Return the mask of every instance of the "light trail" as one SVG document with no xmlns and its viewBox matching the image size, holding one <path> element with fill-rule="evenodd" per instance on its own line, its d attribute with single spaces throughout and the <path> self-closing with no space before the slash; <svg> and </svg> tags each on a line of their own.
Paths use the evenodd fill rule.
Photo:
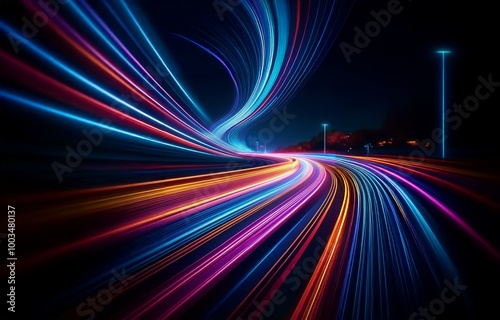
<svg viewBox="0 0 500 320">
<path fill-rule="evenodd" d="M 422 292 L 441 290 L 442 280 L 462 277 L 450 239 L 456 237 L 496 265 L 500 262 L 498 243 L 488 232 L 483 233 L 477 219 L 494 220 L 490 217 L 472 216 L 459 205 L 499 212 L 499 201 L 475 188 L 478 178 L 494 185 L 500 178 L 465 169 L 460 163 L 428 160 L 417 163 L 392 157 L 362 157 L 320 154 L 252 154 L 244 139 L 254 125 L 288 102 L 311 73 L 315 70 L 339 33 L 352 1 L 274 1 L 242 1 L 226 28 L 196 36 L 175 35 L 220 64 L 230 79 L 235 96 L 225 115 L 211 123 L 207 106 L 199 103 L 169 55 L 171 47 L 164 47 L 147 26 L 147 18 L 128 1 L 106 1 L 102 4 L 73 1 L 51 19 L 39 37 L 22 42 L 23 53 L 17 56 L 2 49 L 0 74 L 9 81 L 0 88 L 1 107 L 33 126 L 46 120 L 50 132 L 34 132 L 28 126 L 17 129 L 23 144 L 14 148 L 23 158 L 13 157 L 9 165 L 22 167 L 21 177 L 29 176 L 42 183 L 22 187 L 28 190 L 9 196 L 9 201 L 24 203 L 23 214 L 18 216 L 20 247 L 24 251 L 19 270 L 25 283 L 33 284 L 29 292 L 39 298 L 28 312 L 50 318 L 73 318 L 98 311 L 112 319 L 226 319 L 331 319 L 398 319 L 407 317 L 426 301 Z M 73 167 L 72 185 L 55 185 L 46 179 L 46 170 L 54 159 L 69 159 L 69 135 L 87 128 L 106 131 L 106 143 L 97 145 Z M 110 283 L 109 270 L 126 270 L 130 277 L 103 310 L 92 309 L 86 297 L 102 298 L 103 289 Z M 21 40 L 24 32 L 0 18 L 0 31 Z M 32 17 L 39 9 L 35 2 L 24 1 L 22 5 Z M 162 67 L 161 78 L 154 75 L 151 68 Z"/>
<path fill-rule="evenodd" d="M 73 240 L 62 246 L 51 246 L 25 260 L 26 265 L 36 266 L 52 264 L 66 256 L 86 255 L 96 249 L 108 251 L 115 246 L 130 246 L 128 251 L 110 254 L 108 262 L 123 261 L 114 268 L 125 268 L 135 279 L 120 295 L 134 297 L 134 303 L 124 306 L 117 316 L 126 319 L 138 319 L 146 317 L 175 318 L 187 313 L 203 299 L 213 300 L 206 312 L 212 317 L 246 318 L 255 311 L 256 302 L 272 301 L 274 292 L 280 291 L 289 299 L 299 299 L 297 305 L 287 305 L 282 312 L 292 319 L 321 319 L 330 313 L 341 319 L 351 315 L 361 319 L 370 318 L 375 314 L 386 319 L 400 316 L 388 302 L 396 303 L 401 310 L 410 310 L 419 297 L 424 282 L 439 286 L 441 279 L 457 276 L 459 272 L 449 256 L 442 237 L 434 227 L 434 214 L 461 221 L 458 225 L 475 246 L 495 261 L 500 262 L 499 250 L 455 213 L 450 218 L 450 209 L 429 199 L 424 190 L 426 182 L 418 177 L 427 170 L 450 175 L 448 167 L 441 165 L 404 165 L 415 174 L 415 178 L 404 177 L 399 171 L 400 161 L 387 158 L 351 157 L 318 154 L 302 155 L 281 155 L 271 154 L 267 156 L 277 164 L 226 172 L 46 195 L 36 201 L 41 203 L 48 198 L 58 203 L 64 215 L 54 212 L 52 206 L 39 205 L 38 215 L 24 222 L 28 229 L 55 230 L 60 226 L 75 232 Z M 91 290 L 105 279 L 105 270 L 87 275 L 90 280 L 78 290 Z M 105 219 L 107 224 L 90 230 L 79 229 L 77 225 L 83 221 Z M 224 282 L 228 293 L 216 296 L 209 295 Z M 477 202 L 472 192 L 464 192 L 463 196 Z M 296 266 L 307 266 L 300 278 Z M 430 180 L 433 186 L 440 185 L 434 180 Z M 440 183 L 446 189 L 449 183 Z"/>
</svg>

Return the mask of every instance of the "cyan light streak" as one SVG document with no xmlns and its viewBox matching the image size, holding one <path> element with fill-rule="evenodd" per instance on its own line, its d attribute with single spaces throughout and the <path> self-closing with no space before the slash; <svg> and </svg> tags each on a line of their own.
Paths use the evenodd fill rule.
<svg viewBox="0 0 500 320">
<path fill-rule="evenodd" d="M 30 107 L 64 118 L 90 125 L 91 126 L 100 128 L 106 131 L 111 131 L 139 139 L 180 150 L 198 153 L 207 156 L 211 156 L 211 153 L 190 149 L 168 143 L 162 141 L 123 130 L 95 121 L 83 118 L 67 112 L 62 111 L 50 106 L 39 103 L 33 100 L 24 98 L 20 95 L 16 95 L 11 93 L 0 90 L 0 97 L 8 99 L 21 105 Z"/>
<path fill-rule="evenodd" d="M 121 3 L 123 7 L 127 13 L 129 17 L 133 22 L 137 29 L 143 37 L 146 42 L 151 49 L 164 67 L 172 79 L 184 95 L 195 108 L 196 111 L 202 116 L 205 121 L 209 121 L 207 114 L 203 110 L 194 100 L 184 87 L 178 80 L 172 72 L 160 54 L 150 40 L 144 31 L 134 15 L 127 4 L 122 0 Z"/>
</svg>

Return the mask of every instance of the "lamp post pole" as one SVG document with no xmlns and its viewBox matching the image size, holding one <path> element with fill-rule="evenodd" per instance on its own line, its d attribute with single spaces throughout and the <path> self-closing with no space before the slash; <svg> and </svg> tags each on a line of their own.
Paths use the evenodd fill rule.
<svg viewBox="0 0 500 320">
<path fill-rule="evenodd" d="M 322 125 L 324 129 L 324 152 L 322 153 L 326 154 L 326 127 L 329 125 L 327 124 L 322 124 Z"/>
<path fill-rule="evenodd" d="M 441 122 L 442 130 L 442 151 L 441 153 L 442 159 L 445 159 L 445 138 L 446 140 L 445 131 L 445 100 L 446 102 L 445 95 L 445 55 L 451 53 L 451 51 L 445 50 L 440 50 L 436 52 L 442 55 L 441 72 L 442 77 L 441 78 L 441 93 L 442 97 L 441 101 L 442 123 Z"/>
</svg>

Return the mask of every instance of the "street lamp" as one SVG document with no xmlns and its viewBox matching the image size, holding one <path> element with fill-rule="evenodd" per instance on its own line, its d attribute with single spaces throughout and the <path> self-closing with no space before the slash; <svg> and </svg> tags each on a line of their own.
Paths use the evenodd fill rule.
<svg viewBox="0 0 500 320">
<path fill-rule="evenodd" d="M 258 145 L 258 141 L 256 141 L 256 152 L 258 153 L 259 148 Z"/>
<path fill-rule="evenodd" d="M 324 129 L 324 154 L 326 154 L 326 126 L 327 128 L 328 124 L 322 124 L 322 125 Z"/>
<path fill-rule="evenodd" d="M 441 69 L 442 77 L 441 85 L 442 103 L 442 159 L 445 159 L 445 58 L 446 54 L 450 54 L 452 52 L 448 50 L 440 50 L 436 52 L 442 55 L 442 71 Z"/>
<path fill-rule="evenodd" d="M 369 155 L 370 153 L 370 151 L 369 151 L 371 147 L 371 144 L 369 143 L 365 144 L 364 146 L 366 149 L 366 154 Z"/>
</svg>

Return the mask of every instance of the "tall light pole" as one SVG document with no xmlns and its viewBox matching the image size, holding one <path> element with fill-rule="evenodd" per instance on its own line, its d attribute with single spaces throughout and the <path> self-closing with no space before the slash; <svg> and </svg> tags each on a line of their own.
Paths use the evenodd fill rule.
<svg viewBox="0 0 500 320">
<path fill-rule="evenodd" d="M 322 125 L 324 129 L 324 154 L 326 154 L 326 126 L 327 128 L 328 124 L 322 124 Z"/>
<path fill-rule="evenodd" d="M 371 145 L 372 144 L 368 143 L 363 146 L 366 148 L 366 154 L 368 155 L 370 154 L 370 150 L 369 152 Z"/>
<path fill-rule="evenodd" d="M 258 141 L 256 141 L 256 152 L 258 153 L 259 148 L 258 145 Z"/>
<path fill-rule="evenodd" d="M 442 55 L 442 59 L 441 72 L 442 73 L 441 86 L 442 102 L 441 100 L 442 106 L 442 120 L 442 153 L 442 159 L 445 159 L 445 106 L 445 100 L 446 102 L 445 95 L 445 58 L 446 54 L 450 54 L 452 52 L 448 50 L 440 50 L 436 52 Z"/>
</svg>

